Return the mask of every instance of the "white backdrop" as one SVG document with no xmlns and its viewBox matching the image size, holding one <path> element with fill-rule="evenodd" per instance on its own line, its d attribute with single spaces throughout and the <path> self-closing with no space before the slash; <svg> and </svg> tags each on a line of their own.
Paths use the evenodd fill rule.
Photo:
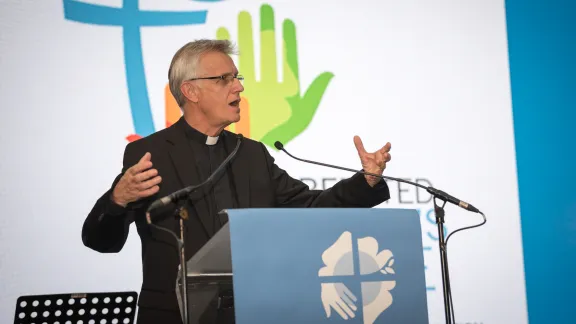
<svg viewBox="0 0 576 324">
<path fill-rule="evenodd" d="M 334 75 L 308 128 L 285 146 L 291 152 L 302 157 L 357 168 L 360 164 L 351 138 L 359 134 L 370 152 L 391 141 L 393 158 L 385 174 L 410 179 L 427 179 L 431 184 L 473 204 L 485 212 L 489 222 L 481 228 L 457 234 L 450 239 L 449 254 L 455 313 L 458 322 L 495 323 L 527 323 L 510 95 L 504 5 L 502 0 L 372 1 L 271 0 L 279 31 L 285 18 L 292 19 L 296 26 L 302 92 L 321 72 L 331 71 Z M 99 254 L 83 246 L 80 235 L 85 216 L 121 168 L 125 137 L 134 132 L 126 83 L 122 28 L 66 21 L 62 1 L 5 1 L 0 1 L 0 149 L 2 153 L 0 168 L 0 322 L 11 322 L 17 296 L 28 294 L 116 290 L 139 290 L 141 281 L 140 244 L 134 226 L 124 250 L 117 254 Z M 193 2 L 184 0 L 140 1 L 140 10 L 208 10 L 206 24 L 166 27 L 145 27 L 141 29 L 146 82 L 156 130 L 165 126 L 164 91 L 170 59 L 178 48 L 192 39 L 215 37 L 217 28 L 225 25 L 236 40 L 238 12 L 245 10 L 253 16 L 256 59 L 260 42 L 258 29 L 260 1 Z M 392 195 L 390 202 L 379 207 L 421 208 L 431 324 L 443 322 L 440 267 L 433 215 L 427 216 L 433 202 L 418 203 L 415 189 L 391 183 Z M 349 177 L 347 173 L 303 164 L 273 152 L 278 164 L 296 178 L 312 178 L 320 188 L 324 179 Z M 448 204 L 446 222 L 448 231 L 479 222 L 481 217 Z M 121 8 L 122 1 L 89 1 Z M 280 54 L 282 37 L 277 32 L 277 49 Z M 419 200 L 428 201 L 429 195 L 420 192 Z"/>
</svg>

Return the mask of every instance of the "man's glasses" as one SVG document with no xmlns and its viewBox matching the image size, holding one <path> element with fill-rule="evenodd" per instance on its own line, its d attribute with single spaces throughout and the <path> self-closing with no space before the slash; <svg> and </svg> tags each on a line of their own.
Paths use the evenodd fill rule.
<svg viewBox="0 0 576 324">
<path fill-rule="evenodd" d="M 226 74 L 225 75 L 209 77 L 202 77 L 189 79 L 186 81 L 203 80 L 219 80 L 224 81 L 225 85 L 231 83 L 234 79 L 238 79 L 241 83 L 244 79 L 244 77 L 240 75 L 236 75 Z"/>
</svg>

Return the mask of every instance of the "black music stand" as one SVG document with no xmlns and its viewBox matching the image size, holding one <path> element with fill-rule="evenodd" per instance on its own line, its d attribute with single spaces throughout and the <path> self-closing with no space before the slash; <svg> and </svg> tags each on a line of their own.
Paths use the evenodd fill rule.
<svg viewBox="0 0 576 324">
<path fill-rule="evenodd" d="M 75 293 L 69 294 L 35 295 L 22 296 L 17 299 L 14 324 L 19 324 L 46 323 L 51 324 L 58 323 L 63 324 L 67 322 L 76 324 L 80 321 L 84 324 L 98 324 L 102 323 L 113 324 L 130 324 L 135 323 L 135 318 L 138 294 L 135 292 L 104 292 L 100 293 Z"/>
</svg>

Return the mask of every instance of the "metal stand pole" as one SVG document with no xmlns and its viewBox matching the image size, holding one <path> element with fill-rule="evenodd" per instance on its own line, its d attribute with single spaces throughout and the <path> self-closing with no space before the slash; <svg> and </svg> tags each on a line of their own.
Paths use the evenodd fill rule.
<svg viewBox="0 0 576 324">
<path fill-rule="evenodd" d="M 186 210 L 183 206 L 178 210 L 180 218 L 179 220 L 180 230 L 179 250 L 181 267 L 180 265 L 181 273 L 180 283 L 181 285 L 180 289 L 183 311 L 183 323 L 188 324 L 189 312 L 188 307 L 187 284 L 187 272 L 185 250 L 185 241 L 184 224 L 184 220 L 188 218 L 188 215 Z"/>
<path fill-rule="evenodd" d="M 445 315 L 445 319 L 447 324 L 452 324 L 452 312 L 450 300 L 451 299 L 450 282 L 448 269 L 447 254 L 444 233 L 444 219 L 445 213 L 443 208 L 446 203 L 444 200 L 442 206 L 439 206 L 436 202 L 436 198 L 433 198 L 437 226 L 438 230 L 439 244 L 441 267 L 443 290 L 444 301 Z"/>
</svg>

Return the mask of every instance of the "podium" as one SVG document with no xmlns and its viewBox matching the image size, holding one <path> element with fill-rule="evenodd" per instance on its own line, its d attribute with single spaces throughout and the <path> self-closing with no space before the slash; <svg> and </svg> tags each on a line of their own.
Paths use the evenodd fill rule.
<svg viewBox="0 0 576 324">
<path fill-rule="evenodd" d="M 418 211 L 410 209 L 297 208 L 293 209 L 245 209 L 227 210 L 229 221 L 215 236 L 186 263 L 189 323 L 199 324 L 210 323 L 264 324 L 273 323 L 428 323 L 428 316 L 421 227 Z"/>
</svg>

